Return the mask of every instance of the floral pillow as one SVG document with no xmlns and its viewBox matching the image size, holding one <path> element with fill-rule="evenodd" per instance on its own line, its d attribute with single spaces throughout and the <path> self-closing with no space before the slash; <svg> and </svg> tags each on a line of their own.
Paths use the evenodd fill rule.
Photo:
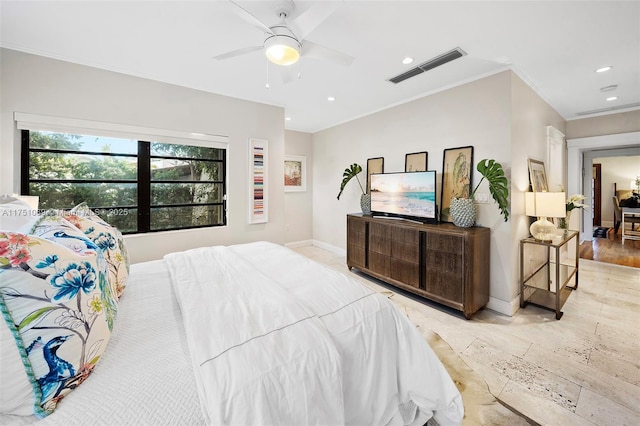
<svg viewBox="0 0 640 426">
<path fill-rule="evenodd" d="M 75 207 L 69 212 L 63 214 L 63 217 L 73 224 L 78 228 L 103 251 L 106 260 L 109 266 L 109 279 L 115 285 L 118 298 L 120 298 L 125 288 L 130 266 L 128 255 L 124 239 L 120 231 L 103 220 L 97 215 L 84 203 Z"/>
<path fill-rule="evenodd" d="M 3 390 L 5 395 L 4 382 L 15 382 L 11 376 L 24 377 L 25 371 L 33 392 L 23 404 L 32 404 L 34 413 L 39 417 L 44 417 L 53 412 L 60 400 L 84 381 L 89 376 L 107 346 L 117 311 L 117 299 L 108 280 L 108 267 L 101 251 L 93 249 L 89 240 L 68 245 L 69 240 L 75 239 L 63 225 L 60 229 L 64 234 L 51 229 L 47 239 L 37 236 L 1 231 L 0 236 L 0 308 L 7 325 L 15 341 L 22 365 L 7 365 L 4 359 L 1 374 Z M 6 407 L 3 400 L 2 411 L 6 414 L 22 414 L 19 410 L 12 412 L 10 407 Z"/>
</svg>

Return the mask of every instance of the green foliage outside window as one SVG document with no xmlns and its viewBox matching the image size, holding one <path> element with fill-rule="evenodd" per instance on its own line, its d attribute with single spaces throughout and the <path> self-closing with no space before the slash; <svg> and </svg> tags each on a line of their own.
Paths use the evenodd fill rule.
<svg viewBox="0 0 640 426">
<path fill-rule="evenodd" d="M 41 209 L 69 209 L 84 201 L 106 220 L 126 233 L 141 232 L 138 222 L 138 212 L 141 206 L 148 206 L 147 214 L 151 221 L 149 230 L 159 230 L 225 225 L 224 192 L 224 167 L 225 153 L 223 149 L 173 144 L 143 142 L 46 132 L 29 131 L 29 146 L 28 191 L 30 195 L 39 195 Z M 143 159 L 138 158 L 138 144 L 148 144 L 151 155 L 147 164 L 140 163 Z M 138 182 L 138 167 L 149 168 L 150 181 Z M 149 200 L 139 200 L 140 193 L 149 193 Z M 147 186 L 146 191 L 141 192 L 140 185 Z"/>
</svg>

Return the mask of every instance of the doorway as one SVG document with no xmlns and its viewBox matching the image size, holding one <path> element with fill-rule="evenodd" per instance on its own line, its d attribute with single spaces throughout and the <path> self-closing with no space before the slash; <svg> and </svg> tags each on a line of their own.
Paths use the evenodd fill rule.
<svg viewBox="0 0 640 426">
<path fill-rule="evenodd" d="M 592 202 L 593 210 L 593 226 L 597 227 L 601 226 L 602 217 L 601 216 L 602 194 L 602 189 L 601 191 L 602 183 L 601 168 L 601 164 L 597 163 L 598 164 L 593 164 L 593 175 L 592 196 L 593 204 Z"/>
</svg>

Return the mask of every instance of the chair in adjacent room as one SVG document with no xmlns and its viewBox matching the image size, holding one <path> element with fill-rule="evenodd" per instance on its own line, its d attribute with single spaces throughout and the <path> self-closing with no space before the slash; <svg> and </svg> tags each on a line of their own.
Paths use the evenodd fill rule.
<svg viewBox="0 0 640 426">
<path fill-rule="evenodd" d="M 618 196 L 613 196 L 614 214 L 614 231 L 617 235 L 622 219 L 622 210 L 619 204 Z M 625 223 L 631 223 L 631 229 L 633 230 L 635 225 L 640 223 L 640 216 L 637 215 L 625 216 Z"/>
</svg>

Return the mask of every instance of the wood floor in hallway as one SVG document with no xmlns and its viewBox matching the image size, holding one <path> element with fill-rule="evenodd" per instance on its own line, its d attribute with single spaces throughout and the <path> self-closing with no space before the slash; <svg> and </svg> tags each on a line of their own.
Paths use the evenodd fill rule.
<svg viewBox="0 0 640 426">
<path fill-rule="evenodd" d="M 595 238 L 591 241 L 585 241 L 580 244 L 580 258 L 584 259 L 593 260 L 600 262 L 609 263 L 640 268 L 640 240 L 626 240 L 623 246 L 620 230 L 616 235 L 611 228 L 605 238 Z"/>
</svg>

